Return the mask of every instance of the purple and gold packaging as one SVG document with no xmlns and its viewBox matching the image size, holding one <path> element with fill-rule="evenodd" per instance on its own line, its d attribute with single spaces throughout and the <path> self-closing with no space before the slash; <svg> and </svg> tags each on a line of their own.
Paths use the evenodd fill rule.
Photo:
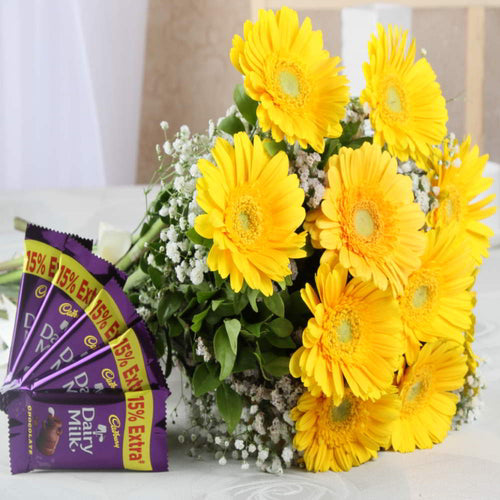
<svg viewBox="0 0 500 500">
<path fill-rule="evenodd" d="M 114 391 L 110 393 L 89 393 L 85 394 L 18 390 L 11 391 L 8 401 L 10 458 L 11 472 L 15 474 L 38 469 L 124 469 L 144 471 L 168 471 L 166 431 L 166 399 L 170 392 L 165 388 L 130 392 Z"/>
<path fill-rule="evenodd" d="M 165 386 L 164 377 L 158 362 L 146 325 L 141 321 L 105 345 L 90 354 L 50 375 L 40 378 L 25 387 L 36 391 L 63 390 L 69 393 L 78 393 L 99 392 L 111 389 L 120 389 L 125 392 L 159 388 Z"/>
<path fill-rule="evenodd" d="M 113 265 L 97 256 L 73 239 L 66 239 L 64 251 L 60 253 L 58 268 L 48 289 L 42 304 L 16 357 L 12 363 L 4 384 L 19 386 L 18 381 L 23 375 L 43 353 L 51 347 L 68 327 L 78 320 L 105 284 L 114 278 L 122 285 L 125 280 L 124 274 L 116 269 Z"/>
<path fill-rule="evenodd" d="M 20 384 L 25 385 L 26 381 L 33 383 L 41 377 L 52 373 L 71 363 L 92 353 L 106 345 L 114 338 L 120 335 L 135 324 L 140 321 L 140 317 L 117 281 L 112 278 L 97 295 L 81 316 L 66 330 L 60 336 L 49 349 L 42 354 L 22 377 Z"/>
<path fill-rule="evenodd" d="M 60 254 L 64 250 L 66 242 L 69 238 L 79 241 L 81 245 L 89 249 L 93 246 L 91 240 L 85 239 L 48 229 L 32 224 L 28 224 L 25 236 L 23 274 L 21 279 L 18 304 L 23 306 L 17 309 L 11 349 L 8 364 L 9 373 L 17 356 L 46 296 L 52 281 L 58 269 Z"/>
<path fill-rule="evenodd" d="M 154 349 L 151 334 L 122 289 L 126 276 L 111 264 L 96 256 L 75 239 L 63 234 L 29 225 L 26 236 L 26 254 L 14 335 L 6 381 L 0 389 L 0 408 L 9 415 L 9 437 L 11 470 L 14 474 L 39 469 L 125 469 L 147 471 L 164 471 L 168 469 L 166 431 L 166 402 L 169 392 Z"/>
</svg>

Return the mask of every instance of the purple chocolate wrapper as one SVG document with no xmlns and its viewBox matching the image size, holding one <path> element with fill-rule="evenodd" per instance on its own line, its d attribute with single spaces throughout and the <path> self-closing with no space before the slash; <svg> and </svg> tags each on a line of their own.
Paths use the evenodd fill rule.
<svg viewBox="0 0 500 500">
<path fill-rule="evenodd" d="M 28 224 L 25 235 L 25 258 L 18 299 L 19 306 L 17 310 L 8 364 L 8 372 L 14 362 L 41 306 L 58 266 L 60 252 L 64 249 L 67 238 L 73 238 L 88 249 L 92 249 L 92 241 L 77 236 L 73 236 L 32 224 Z"/>
<path fill-rule="evenodd" d="M 125 392 L 130 391 L 136 391 L 166 387 L 165 379 L 160 367 L 150 336 L 144 323 L 140 322 L 113 340 L 107 345 L 103 346 L 96 351 L 46 377 L 40 378 L 37 382 L 22 386 L 38 392 L 46 391 L 63 390 L 70 393 L 82 393 L 106 391 L 113 389 L 121 389 Z"/>
<path fill-rule="evenodd" d="M 92 301 L 105 284 L 114 278 L 123 286 L 125 275 L 108 262 L 95 255 L 76 241 L 67 238 L 64 250 L 60 255 L 59 266 L 37 315 L 7 375 L 4 386 L 14 387 L 19 385 L 19 380 L 22 376 L 33 364 L 61 335 L 64 331 L 82 315 L 84 310 Z"/>
<path fill-rule="evenodd" d="M 119 284 L 113 278 L 97 295 L 93 301 L 86 309 L 83 315 L 75 321 L 70 328 L 64 331 L 51 347 L 41 354 L 40 358 L 35 362 L 23 376 L 20 383 L 24 386 L 33 383 L 42 377 L 46 376 L 94 352 L 107 344 L 111 340 L 125 331 L 140 321 L 140 317 Z"/>
<path fill-rule="evenodd" d="M 7 409 L 9 417 L 9 437 L 11 470 L 13 474 L 39 469 L 124 469 L 150 471 L 164 471 L 168 470 L 166 431 L 166 400 L 170 391 L 164 389 L 124 393 L 120 391 L 104 394 L 93 394 L 41 393 L 24 390 L 14 390 L 9 393 Z"/>
</svg>

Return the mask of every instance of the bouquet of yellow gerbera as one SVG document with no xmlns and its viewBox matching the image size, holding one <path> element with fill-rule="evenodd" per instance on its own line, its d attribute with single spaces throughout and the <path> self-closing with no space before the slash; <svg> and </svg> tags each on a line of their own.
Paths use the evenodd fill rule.
<svg viewBox="0 0 500 500">
<path fill-rule="evenodd" d="M 118 266 L 132 272 L 126 288 L 156 337 L 158 351 L 165 356 L 167 373 L 176 362 L 187 375 L 193 392 L 187 399 L 193 425 L 189 432 L 192 454 L 205 447 L 223 464 L 229 456 L 274 473 L 298 463 L 313 471 L 346 470 L 376 457 L 380 448 L 406 452 L 441 442 L 453 424 L 470 420 L 480 385 L 471 344 L 474 338 L 473 283 L 493 232 L 480 221 L 493 213 L 492 196 L 474 201 L 492 182 L 482 176 L 487 157 L 479 155 L 478 148 L 447 135 L 447 109 L 436 77 L 425 57 L 415 61 L 415 41 L 407 49 L 407 32 L 379 26 L 369 43 L 364 72 L 367 84 L 360 97 L 349 97 L 348 79 L 340 73 L 339 60 L 323 48 L 321 31 L 313 31 L 308 17 L 300 26 L 297 13 L 285 7 L 278 12 L 261 11 L 256 23 L 245 22 L 243 38 L 235 35 L 229 59 L 245 79 L 234 91 L 235 106 L 205 133 L 192 135 L 186 125 L 159 150 L 161 191 L 150 206 L 139 237 Z"/>
</svg>

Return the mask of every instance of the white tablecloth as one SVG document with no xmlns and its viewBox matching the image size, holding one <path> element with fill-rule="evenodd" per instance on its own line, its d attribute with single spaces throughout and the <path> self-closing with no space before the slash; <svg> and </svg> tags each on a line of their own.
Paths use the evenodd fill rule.
<svg viewBox="0 0 500 500">
<path fill-rule="evenodd" d="M 241 470 L 240 463 L 230 461 L 223 467 L 209 457 L 201 461 L 186 456 L 188 445 L 180 445 L 176 437 L 187 422 L 182 418 L 169 425 L 170 473 L 96 472 L 63 472 L 41 471 L 11 476 L 9 470 L 6 416 L 0 412 L 0 499 L 68 499 L 72 500 L 160 498 L 184 499 L 195 498 L 218 499 L 232 498 L 239 499 L 339 499 L 343 498 L 392 499 L 500 499 L 500 250 L 495 248 L 482 268 L 478 281 L 478 304 L 476 308 L 478 326 L 476 350 L 487 362 L 483 369 L 487 389 L 483 392 L 484 410 L 479 420 L 465 426 L 458 432 L 451 432 L 446 441 L 430 450 L 419 450 L 411 454 L 381 453 L 379 459 L 345 473 L 331 473 L 314 474 L 296 470 L 286 471 L 283 476 L 278 477 L 259 472 L 254 468 Z M 144 209 L 144 197 L 140 186 L 98 190 L 81 190 L 8 193 L 0 193 L 0 260 L 6 260 L 21 249 L 23 235 L 11 230 L 11 218 L 16 215 L 47 226 L 96 238 L 98 222 L 102 220 L 132 231 L 141 217 Z M 174 374 L 169 381 L 173 394 L 169 400 L 171 409 L 179 400 L 179 376 Z"/>
</svg>

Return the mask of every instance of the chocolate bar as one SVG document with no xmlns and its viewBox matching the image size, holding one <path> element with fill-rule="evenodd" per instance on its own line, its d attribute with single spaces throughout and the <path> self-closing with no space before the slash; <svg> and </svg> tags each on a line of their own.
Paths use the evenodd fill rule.
<svg viewBox="0 0 500 500">
<path fill-rule="evenodd" d="M 6 382 L 0 389 L 0 408 L 8 414 L 11 472 L 18 473 L 38 469 L 125 469 L 149 471 L 167 471 L 166 426 L 166 402 L 169 392 L 155 352 L 151 334 L 122 289 L 126 275 L 107 262 L 94 255 L 77 241 L 65 235 L 29 226 L 26 241 L 27 254 L 18 309 L 19 325 L 24 320 L 26 308 L 22 300 L 27 300 L 31 317 L 27 332 L 18 329 Z M 34 301 L 38 289 L 39 303 Z"/>
<path fill-rule="evenodd" d="M 66 242 L 69 238 L 77 240 L 81 245 L 88 249 L 92 249 L 92 241 L 76 236 L 72 237 L 67 234 L 45 228 L 32 224 L 28 224 L 25 235 L 23 272 L 20 284 L 19 298 L 11 347 L 7 368 L 10 373 L 13 364 L 46 296 L 52 281 L 58 269 L 60 254 L 64 250 Z"/>
<path fill-rule="evenodd" d="M 22 377 L 19 384 L 23 385 L 34 382 L 43 376 L 48 375 L 77 360 L 91 354 L 100 348 L 106 345 L 114 338 L 140 321 L 140 317 L 117 281 L 112 278 L 97 295 L 81 316 L 66 330 L 60 336 L 33 364 Z"/>
<path fill-rule="evenodd" d="M 68 393 L 62 392 L 42 393 L 20 389 L 10 391 L 8 400 L 10 458 L 11 472 L 15 474 L 38 469 L 124 469 L 144 471 L 168 471 L 166 432 L 166 399 L 170 393 L 165 387 L 160 389 L 131 392 L 113 391 L 109 393 Z"/>
<path fill-rule="evenodd" d="M 19 385 L 17 381 L 33 364 L 61 335 L 72 323 L 76 322 L 107 282 L 114 278 L 123 286 L 126 276 L 111 264 L 97 256 L 74 240 L 67 238 L 64 248 L 59 257 L 59 266 L 37 315 L 33 322 L 16 358 L 7 374 L 4 385 L 13 386 Z"/>
<path fill-rule="evenodd" d="M 165 386 L 164 376 L 159 365 L 149 333 L 145 324 L 141 321 L 110 342 L 94 352 L 63 368 L 24 387 L 40 392 L 44 391 L 61 390 L 72 393 L 100 392 L 112 389 L 120 389 L 124 391 L 137 391 Z"/>
</svg>

